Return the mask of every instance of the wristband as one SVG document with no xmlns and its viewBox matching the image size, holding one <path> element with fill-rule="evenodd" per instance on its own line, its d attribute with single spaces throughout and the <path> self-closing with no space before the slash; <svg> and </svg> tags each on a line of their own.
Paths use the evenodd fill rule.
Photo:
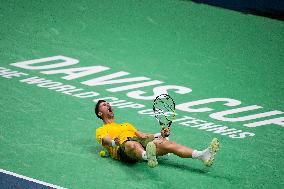
<svg viewBox="0 0 284 189">
<path fill-rule="evenodd" d="M 116 147 L 117 146 L 114 140 L 111 140 L 111 143 L 112 147 Z"/>
<path fill-rule="evenodd" d="M 161 137 L 161 133 L 158 133 L 154 134 L 154 137 L 157 138 Z"/>
</svg>

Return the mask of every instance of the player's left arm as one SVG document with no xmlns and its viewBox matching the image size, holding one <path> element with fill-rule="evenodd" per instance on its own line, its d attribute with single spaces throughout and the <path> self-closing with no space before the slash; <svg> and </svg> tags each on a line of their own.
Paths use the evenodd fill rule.
<svg viewBox="0 0 284 189">
<path fill-rule="evenodd" d="M 164 130 L 166 129 L 162 129 L 160 133 L 152 134 L 154 133 L 144 133 L 140 131 L 136 131 L 135 133 L 137 137 L 141 138 L 145 138 L 150 137 L 159 138 L 161 135 L 164 139 L 165 136 L 169 136 L 170 134 L 170 129 Z"/>
<path fill-rule="evenodd" d="M 140 131 L 137 130 L 135 133 L 135 135 L 139 138 L 145 138 L 150 137 L 154 137 L 154 134 L 150 133 L 144 133 Z"/>
</svg>

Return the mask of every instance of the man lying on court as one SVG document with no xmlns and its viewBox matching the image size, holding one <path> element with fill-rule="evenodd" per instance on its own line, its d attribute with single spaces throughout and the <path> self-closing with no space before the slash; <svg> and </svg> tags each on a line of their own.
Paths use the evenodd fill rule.
<svg viewBox="0 0 284 189">
<path fill-rule="evenodd" d="M 157 166 L 158 162 L 156 157 L 166 155 L 164 154 L 172 153 L 182 158 L 192 158 L 201 160 L 207 166 L 211 166 L 213 163 L 215 154 L 218 151 L 219 143 L 218 139 L 214 138 L 208 148 L 202 151 L 194 150 L 190 148 L 176 143 L 172 141 L 169 141 L 164 137 L 169 135 L 171 133 L 165 133 L 166 131 L 162 129 L 161 133 L 152 134 L 144 133 L 138 130 L 132 125 L 128 123 L 119 124 L 114 121 L 114 113 L 112 108 L 110 104 L 103 100 L 99 100 L 95 107 L 95 112 L 98 118 L 102 119 L 104 124 L 100 127 L 96 129 L 96 138 L 99 143 L 107 149 L 111 157 L 114 159 L 120 160 L 124 162 L 132 163 L 136 162 L 140 160 L 144 160 L 148 161 L 148 166 L 153 167 Z"/>
</svg>

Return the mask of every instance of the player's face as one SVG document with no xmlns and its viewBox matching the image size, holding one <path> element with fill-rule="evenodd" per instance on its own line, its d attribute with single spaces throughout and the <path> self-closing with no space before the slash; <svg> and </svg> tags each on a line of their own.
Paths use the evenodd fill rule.
<svg viewBox="0 0 284 189">
<path fill-rule="evenodd" d="M 112 108 L 110 104 L 107 102 L 102 102 L 101 104 L 100 102 L 99 108 L 99 112 L 98 112 L 101 117 L 104 118 L 112 118 L 114 117 L 114 113 Z"/>
</svg>

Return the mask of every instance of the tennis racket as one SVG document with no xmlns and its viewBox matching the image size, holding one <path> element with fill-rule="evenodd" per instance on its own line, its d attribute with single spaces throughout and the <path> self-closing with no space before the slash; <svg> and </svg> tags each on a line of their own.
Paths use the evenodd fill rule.
<svg viewBox="0 0 284 189">
<path fill-rule="evenodd" d="M 161 94 L 155 98 L 153 105 L 153 109 L 155 117 L 158 121 L 162 128 L 166 132 L 164 133 L 169 133 L 172 122 L 174 119 L 176 114 L 175 109 L 175 103 L 173 99 L 167 94 Z M 166 137 L 170 136 L 166 134 L 166 136 L 164 137 Z"/>
</svg>

